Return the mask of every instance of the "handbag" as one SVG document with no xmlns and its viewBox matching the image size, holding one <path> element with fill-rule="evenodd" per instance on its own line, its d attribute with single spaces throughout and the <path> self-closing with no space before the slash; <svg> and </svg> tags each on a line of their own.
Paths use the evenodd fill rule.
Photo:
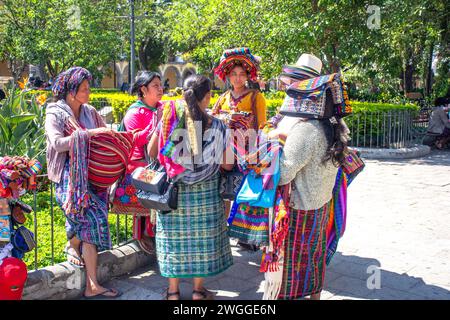
<svg viewBox="0 0 450 320">
<path fill-rule="evenodd" d="M 166 213 L 172 210 L 176 210 L 178 207 L 178 187 L 175 180 L 169 178 L 164 167 L 157 160 L 153 160 L 149 165 L 143 168 L 138 168 L 132 173 L 131 178 L 132 176 L 131 182 L 134 187 L 139 190 L 136 195 L 142 205 L 146 208 L 158 210 L 162 213 Z"/>
<path fill-rule="evenodd" d="M 165 191 L 160 194 L 141 190 L 137 191 L 137 196 L 142 205 L 147 208 L 152 209 L 159 210 L 160 213 L 165 214 L 169 213 L 169 212 L 178 208 L 178 187 L 175 181 L 167 181 L 167 187 Z"/>
<path fill-rule="evenodd" d="M 221 171 L 221 177 L 219 190 L 220 196 L 221 194 L 222 199 L 227 200 L 234 201 L 237 194 L 243 182 L 244 178 L 243 173 L 239 171 L 236 165 L 231 171 Z"/>
<path fill-rule="evenodd" d="M 354 149 L 352 149 L 348 148 L 348 149 L 345 153 L 344 160 L 341 166 L 348 179 L 348 183 L 349 183 L 364 169 L 365 165 L 365 164 L 360 156 L 360 152 Z"/>
<path fill-rule="evenodd" d="M 167 174 L 163 166 L 159 165 L 159 164 L 156 160 L 152 160 L 146 167 L 140 167 L 134 170 L 131 176 L 132 183 L 137 189 L 149 192 L 161 194 L 162 193 L 168 178 Z"/>
<path fill-rule="evenodd" d="M 150 210 L 142 206 L 138 199 L 136 195 L 136 188 L 132 184 L 132 178 L 130 173 L 125 173 L 125 175 L 111 188 L 110 193 L 110 212 L 116 214 L 126 214 L 144 216 L 150 216 Z"/>
<path fill-rule="evenodd" d="M 236 203 L 241 203 L 245 202 L 254 207 L 271 208 L 273 207 L 275 199 L 276 188 L 278 185 L 281 176 L 280 175 L 279 165 L 277 161 L 277 166 L 275 167 L 274 174 L 270 177 L 268 181 L 264 181 L 264 175 L 258 175 L 252 170 L 245 178 L 242 187 L 239 192 L 236 198 Z M 268 188 L 268 183 L 270 183 L 272 187 Z"/>
<path fill-rule="evenodd" d="M 34 238 L 34 234 L 29 230 L 23 226 L 22 226 L 13 232 L 13 233 L 11 241 L 15 249 L 23 253 L 26 253 L 32 250 L 36 247 L 36 243 Z"/>
</svg>

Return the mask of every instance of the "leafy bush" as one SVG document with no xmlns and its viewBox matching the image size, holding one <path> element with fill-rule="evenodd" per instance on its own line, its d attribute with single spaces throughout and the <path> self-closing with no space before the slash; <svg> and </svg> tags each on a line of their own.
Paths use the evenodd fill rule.
<svg viewBox="0 0 450 320">
<path fill-rule="evenodd" d="M 45 156 L 46 144 L 44 124 L 45 104 L 46 97 L 40 94 L 30 94 L 23 91 L 16 91 L 15 88 L 11 88 L 8 93 L 0 108 L 0 156 L 11 155 L 20 155 L 38 159 L 44 167 L 45 161 Z"/>
</svg>

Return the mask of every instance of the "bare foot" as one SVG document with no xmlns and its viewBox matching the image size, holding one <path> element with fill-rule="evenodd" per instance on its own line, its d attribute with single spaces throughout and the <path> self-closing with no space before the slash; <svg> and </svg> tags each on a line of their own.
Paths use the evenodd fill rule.
<svg viewBox="0 0 450 320">
<path fill-rule="evenodd" d="M 64 251 L 67 256 L 67 261 L 72 264 L 79 266 L 85 266 L 84 261 L 79 250 L 79 246 L 78 248 L 71 247 L 70 244 L 71 243 L 68 243 Z"/>
</svg>

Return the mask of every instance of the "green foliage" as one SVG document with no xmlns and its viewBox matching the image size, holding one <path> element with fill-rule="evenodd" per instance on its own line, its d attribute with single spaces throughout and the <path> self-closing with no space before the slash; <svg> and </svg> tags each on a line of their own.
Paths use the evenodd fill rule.
<svg viewBox="0 0 450 320">
<path fill-rule="evenodd" d="M 105 65 L 115 59 L 119 51 L 120 39 L 117 35 L 117 20 L 116 5 L 118 1 L 60 0 L 39 1 L 35 0 L 3 0 L 0 6 L 0 57 L 13 64 L 18 64 L 22 62 L 45 66 L 49 74 L 54 77 L 60 72 L 74 65 L 82 66 L 93 72 L 96 77 L 100 78 L 101 74 L 97 68 L 98 66 Z M 20 72 L 13 70 L 16 79 Z"/>
<path fill-rule="evenodd" d="M 50 191 L 40 191 L 36 197 L 36 217 L 37 231 L 36 233 L 38 245 L 37 252 L 37 267 L 41 268 L 52 265 L 52 215 L 53 217 L 53 240 L 54 246 L 53 250 L 54 256 L 54 264 L 67 260 L 63 252 L 67 242 L 65 227 L 65 217 L 53 196 L 53 216 L 51 205 L 51 195 Z M 120 215 L 109 214 L 109 219 L 111 239 L 113 245 L 117 245 L 117 230 L 119 234 L 119 242 L 121 243 L 132 237 L 132 216 L 127 217 Z M 28 270 L 34 269 L 35 256 L 33 250 L 25 255 L 23 260 L 27 264 Z M 35 233 L 35 225 L 34 212 L 27 215 L 25 227 Z M 33 207 L 35 204 L 33 194 L 29 194 L 24 196 L 21 200 Z M 117 229 L 117 218 L 119 218 L 119 228 Z M 127 218 L 127 223 L 124 222 Z"/>
<path fill-rule="evenodd" d="M 44 165 L 46 161 L 45 156 L 46 143 L 44 125 L 44 120 L 45 109 L 36 101 L 37 93 L 30 96 L 23 92 L 17 92 L 15 88 L 11 88 L 8 93 L 6 98 L 2 103 L 0 110 L 0 155 L 20 155 L 38 159 Z"/>
</svg>

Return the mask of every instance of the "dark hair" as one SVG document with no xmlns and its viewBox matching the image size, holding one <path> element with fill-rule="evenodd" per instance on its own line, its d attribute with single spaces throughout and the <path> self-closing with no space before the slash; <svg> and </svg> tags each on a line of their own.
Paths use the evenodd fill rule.
<svg viewBox="0 0 450 320">
<path fill-rule="evenodd" d="M 333 164 L 337 167 L 343 163 L 345 156 L 344 152 L 348 151 L 347 150 L 347 143 L 341 141 L 341 136 L 343 135 L 345 128 L 339 121 L 337 117 L 331 116 L 334 112 L 334 105 L 332 96 L 330 90 L 326 90 L 326 99 L 325 114 L 327 117 L 326 119 L 320 120 L 323 126 L 328 144 L 328 149 L 323 160 L 324 161 L 332 160 Z"/>
<path fill-rule="evenodd" d="M 135 81 L 132 88 L 131 89 L 131 94 L 137 94 L 139 98 L 143 98 L 143 94 L 140 88 L 147 85 L 156 78 L 160 79 L 161 81 L 161 77 L 160 74 L 156 72 L 146 71 L 142 71 L 135 77 Z"/>
<path fill-rule="evenodd" d="M 207 77 L 200 75 L 191 75 L 185 80 L 183 88 L 183 96 L 186 102 L 193 119 L 193 121 L 202 121 L 202 132 L 204 132 L 207 126 L 208 122 L 208 115 L 199 107 L 199 102 L 202 101 L 206 94 L 211 91 L 211 81 Z"/>
<path fill-rule="evenodd" d="M 448 99 L 443 97 L 439 97 L 435 99 L 434 103 L 435 107 L 442 106 L 448 104 L 450 99 Z"/>
</svg>

